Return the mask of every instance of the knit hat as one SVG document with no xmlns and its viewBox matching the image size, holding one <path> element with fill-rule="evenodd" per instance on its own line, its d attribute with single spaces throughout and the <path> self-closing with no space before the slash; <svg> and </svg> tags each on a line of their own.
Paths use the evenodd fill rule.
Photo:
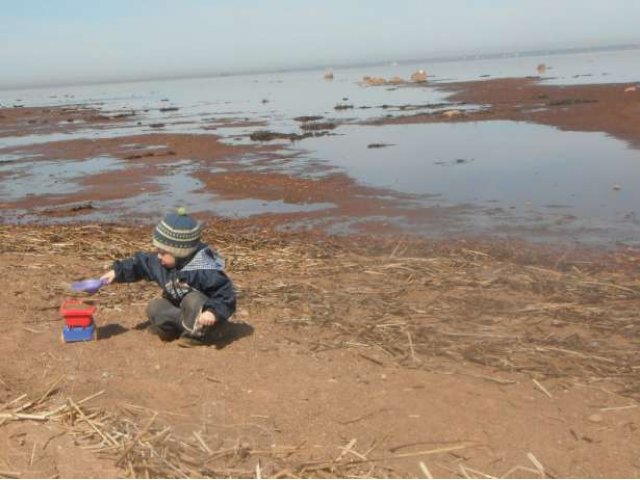
<svg viewBox="0 0 640 480">
<path fill-rule="evenodd" d="M 197 249 L 200 240 L 201 232 L 201 224 L 192 217 L 187 214 L 185 208 L 179 208 L 176 213 L 169 213 L 164 218 L 155 228 L 153 236 L 153 245 L 172 254 L 177 258 L 182 258 L 187 257 Z"/>
</svg>

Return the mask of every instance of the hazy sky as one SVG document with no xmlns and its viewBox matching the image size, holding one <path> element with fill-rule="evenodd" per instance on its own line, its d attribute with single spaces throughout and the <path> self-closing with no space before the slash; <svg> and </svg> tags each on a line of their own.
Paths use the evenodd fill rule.
<svg viewBox="0 0 640 480">
<path fill-rule="evenodd" d="M 329 67 L 351 62 L 378 61 L 551 48 L 577 47 L 640 42 L 640 1 L 630 0 L 265 0 L 0 0 L 0 87 L 99 80 L 314 66 Z"/>
</svg>

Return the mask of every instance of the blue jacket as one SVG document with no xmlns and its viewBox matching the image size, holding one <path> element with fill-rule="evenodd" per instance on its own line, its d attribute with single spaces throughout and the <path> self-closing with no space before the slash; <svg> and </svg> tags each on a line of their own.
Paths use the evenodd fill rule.
<svg viewBox="0 0 640 480">
<path fill-rule="evenodd" d="M 184 259 L 177 259 L 176 267 L 169 269 L 162 265 L 156 253 L 139 252 L 129 258 L 114 262 L 112 269 L 116 272 L 115 281 L 122 283 L 135 282 L 141 280 L 156 281 L 163 289 L 163 296 L 179 307 L 182 300 L 189 292 L 198 291 L 209 298 L 204 305 L 204 310 L 209 310 L 214 313 L 218 321 L 225 322 L 236 310 L 236 296 L 232 282 L 223 271 L 224 267 L 224 260 L 206 244 L 201 243 L 194 254 Z"/>
</svg>

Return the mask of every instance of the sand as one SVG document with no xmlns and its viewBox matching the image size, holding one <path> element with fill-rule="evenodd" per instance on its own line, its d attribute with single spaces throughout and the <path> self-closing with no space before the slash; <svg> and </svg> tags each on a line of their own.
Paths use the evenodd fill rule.
<svg viewBox="0 0 640 480">
<path fill-rule="evenodd" d="M 233 320 L 235 334 L 220 344 L 186 350 L 160 340 L 146 332 L 145 305 L 159 293 L 156 286 L 144 283 L 108 286 L 96 295 L 99 341 L 65 345 L 59 341 L 63 322 L 58 310 L 72 280 L 102 274 L 113 260 L 150 247 L 151 228 L 106 224 L 55 226 L 1 224 L 0 353 L 7 360 L 0 365 L 0 475 L 38 477 L 177 475 L 176 470 L 189 476 L 424 477 L 427 470 L 435 477 L 497 476 L 552 477 L 638 477 L 640 398 L 637 312 L 640 305 L 640 254 L 632 249 L 590 250 L 564 246 L 538 246 L 515 241 L 419 240 L 404 237 L 383 225 L 358 236 L 330 237 L 319 231 L 278 232 L 281 222 L 318 215 L 314 213 L 270 215 L 248 220 L 210 219 L 204 236 L 227 260 L 227 271 L 239 290 L 239 308 Z M 69 194 L 10 202 L 2 208 L 32 208 L 61 203 L 127 197 L 144 187 L 153 190 L 153 177 L 178 158 L 192 157 L 208 167 L 225 166 L 226 173 L 198 172 L 198 178 L 225 198 L 288 199 L 293 202 L 332 202 L 346 219 L 391 209 L 406 215 L 417 214 L 342 175 L 306 180 L 292 174 L 242 171 L 235 159 L 259 150 L 268 164 L 273 146 L 227 146 L 214 137 L 156 133 L 112 139 L 59 141 L 18 150 L 71 159 L 108 154 L 132 164 L 125 174 L 109 172 L 85 177 L 92 195 Z M 527 78 L 449 85 L 455 100 L 493 104 L 491 113 L 387 119 L 383 122 L 477 121 L 481 118 L 527 120 L 579 131 L 603 131 L 638 146 L 638 101 L 620 85 L 544 87 Z M 78 110 L 7 109 L 0 111 L 0 134 L 17 135 L 52 126 L 40 120 L 64 115 L 104 124 L 122 120 L 94 118 L 97 112 Z M 47 421 L 19 417 L 60 407 L 99 393 L 82 407 L 86 420 L 72 406 Z M 116 435 L 114 424 L 133 433 L 109 449 L 98 431 Z M 174 440 L 159 454 L 169 431 Z M 159 145 L 156 155 L 148 155 L 150 145 Z M 76 210 L 58 212 L 71 219 Z M 544 111 L 531 111 L 551 102 Z"/>
</svg>

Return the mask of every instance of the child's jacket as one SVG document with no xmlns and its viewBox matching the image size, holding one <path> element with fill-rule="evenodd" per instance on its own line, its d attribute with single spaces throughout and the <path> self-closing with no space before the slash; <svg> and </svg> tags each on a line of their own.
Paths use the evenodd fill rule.
<svg viewBox="0 0 640 480">
<path fill-rule="evenodd" d="M 203 309 L 212 311 L 219 322 L 224 322 L 235 312 L 236 306 L 235 290 L 231 281 L 223 271 L 224 267 L 224 260 L 206 244 L 201 243 L 195 253 L 185 259 L 177 259 L 176 267 L 171 269 L 163 267 L 156 253 L 137 252 L 134 256 L 124 260 L 114 262 L 112 267 L 116 274 L 115 281 L 124 283 L 143 280 L 156 281 L 163 289 L 163 296 L 179 307 L 182 300 L 189 292 L 198 291 L 208 297 Z"/>
</svg>

